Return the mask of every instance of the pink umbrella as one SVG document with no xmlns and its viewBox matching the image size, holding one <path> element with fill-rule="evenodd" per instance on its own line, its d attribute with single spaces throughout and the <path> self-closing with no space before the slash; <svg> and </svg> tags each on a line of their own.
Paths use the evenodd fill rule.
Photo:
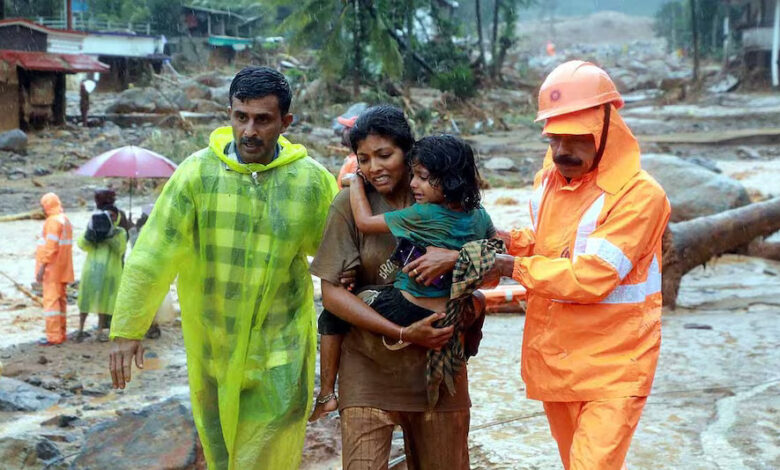
<svg viewBox="0 0 780 470">
<path fill-rule="evenodd" d="M 158 153 L 139 147 L 130 145 L 108 151 L 90 160 L 74 172 L 77 174 L 94 177 L 149 178 L 166 178 L 171 176 L 177 167 L 175 163 Z M 132 216 L 132 184 L 130 190 L 130 216 Z"/>
</svg>

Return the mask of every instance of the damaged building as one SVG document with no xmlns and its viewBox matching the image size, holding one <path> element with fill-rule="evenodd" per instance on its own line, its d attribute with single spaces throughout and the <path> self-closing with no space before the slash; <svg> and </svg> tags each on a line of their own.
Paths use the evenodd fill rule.
<svg viewBox="0 0 780 470">
<path fill-rule="evenodd" d="M 105 73 L 109 70 L 108 66 L 87 55 L 77 54 L 61 54 L 33 51 L 0 50 L 0 107 L 3 111 L 0 115 L 0 131 L 20 128 L 24 130 L 42 127 L 46 125 L 59 125 L 65 123 L 66 101 L 66 74 L 85 72 Z"/>
</svg>

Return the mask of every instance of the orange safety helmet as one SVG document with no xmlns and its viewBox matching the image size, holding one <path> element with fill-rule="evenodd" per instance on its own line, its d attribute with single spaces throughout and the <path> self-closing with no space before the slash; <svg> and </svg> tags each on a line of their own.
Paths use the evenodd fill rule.
<svg viewBox="0 0 780 470">
<path fill-rule="evenodd" d="M 559 65 L 547 76 L 540 89 L 538 100 L 538 112 L 535 121 L 537 121 L 594 107 L 607 103 L 613 103 L 615 109 L 619 109 L 623 106 L 624 102 L 612 80 L 606 72 L 594 64 L 578 60 L 574 60 Z"/>
</svg>

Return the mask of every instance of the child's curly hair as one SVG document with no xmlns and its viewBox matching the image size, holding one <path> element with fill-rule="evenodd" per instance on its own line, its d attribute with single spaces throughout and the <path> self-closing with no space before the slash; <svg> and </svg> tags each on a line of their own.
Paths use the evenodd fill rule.
<svg viewBox="0 0 780 470">
<path fill-rule="evenodd" d="M 430 174 L 429 182 L 432 186 L 441 188 L 444 197 L 446 202 L 458 204 L 462 210 L 468 211 L 481 207 L 481 194 L 480 189 L 481 181 L 472 148 L 462 140 L 454 136 L 445 134 L 441 135 L 423 137 L 414 144 L 408 158 L 409 167 L 419 164 L 426 168 Z"/>
</svg>

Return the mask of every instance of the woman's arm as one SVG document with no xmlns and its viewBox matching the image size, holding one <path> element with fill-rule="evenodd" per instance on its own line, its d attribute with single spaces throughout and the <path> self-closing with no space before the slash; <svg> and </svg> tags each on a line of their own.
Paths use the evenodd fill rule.
<svg viewBox="0 0 780 470">
<path fill-rule="evenodd" d="M 346 321 L 359 328 L 394 339 L 401 339 L 431 349 L 438 349 L 445 345 L 453 333 L 453 327 L 437 328 L 433 327 L 432 323 L 444 317 L 443 313 L 436 313 L 407 327 L 401 327 L 383 317 L 353 294 L 342 287 L 323 280 L 321 283 L 323 303 L 324 308 Z"/>
<path fill-rule="evenodd" d="M 373 215 L 365 190 L 363 180 L 361 176 L 357 174 L 352 180 L 350 184 L 350 203 L 356 225 L 359 231 L 365 234 L 389 233 L 390 231 L 383 214 L 377 215 Z"/>
</svg>

